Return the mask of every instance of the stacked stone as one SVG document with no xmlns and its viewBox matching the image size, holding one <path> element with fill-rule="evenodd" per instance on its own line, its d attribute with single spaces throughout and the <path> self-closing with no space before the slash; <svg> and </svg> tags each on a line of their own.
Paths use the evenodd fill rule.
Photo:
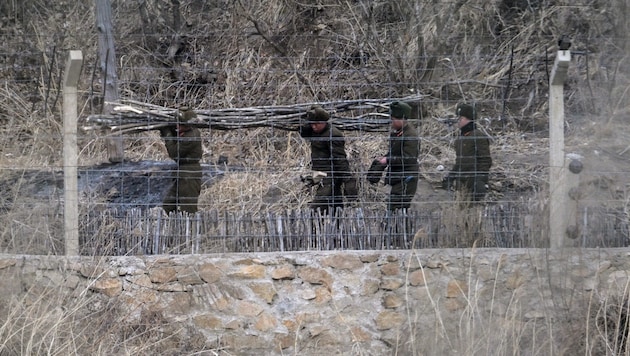
<svg viewBox="0 0 630 356">
<path fill-rule="evenodd" d="M 221 347 L 236 354 L 295 354 L 349 353 L 357 349 L 369 350 L 369 354 L 389 354 L 421 345 L 418 338 L 443 339 L 462 334 L 462 325 L 492 319 L 498 322 L 544 323 L 562 296 L 588 296 L 594 290 L 610 292 L 610 286 L 626 286 L 630 264 L 623 250 L 582 250 L 551 255 L 545 250 L 484 250 L 344 251 L 215 255 L 108 257 L 0 256 L 0 293 L 6 296 L 14 295 L 26 301 L 37 297 L 28 295 L 50 287 L 68 295 L 67 303 L 77 305 L 76 300 L 89 295 L 92 301 L 85 308 L 114 303 L 124 309 L 128 323 L 137 323 L 144 313 L 158 314 L 171 325 L 181 325 L 183 330 L 194 329 L 205 337 L 208 347 Z"/>
</svg>

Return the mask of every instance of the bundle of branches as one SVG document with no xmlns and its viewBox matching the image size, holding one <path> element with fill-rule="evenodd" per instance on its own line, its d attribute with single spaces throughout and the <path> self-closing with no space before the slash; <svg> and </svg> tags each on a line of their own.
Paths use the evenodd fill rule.
<svg viewBox="0 0 630 356">
<path fill-rule="evenodd" d="M 281 106 L 259 106 L 255 107 L 208 110 L 195 110 L 197 118 L 187 123 L 191 126 L 221 130 L 228 130 L 248 128 L 269 127 L 291 131 L 297 131 L 300 125 L 304 123 L 304 115 L 311 106 L 316 104 L 321 106 L 329 112 L 335 126 L 342 130 L 356 130 L 378 132 L 387 131 L 389 123 L 388 106 L 392 101 L 399 100 L 410 103 L 419 102 L 423 96 L 414 96 L 397 99 L 368 99 L 309 103 Z M 178 110 L 130 100 L 125 100 L 115 106 L 113 112 L 108 114 L 91 115 L 87 117 L 87 125 L 82 127 L 83 131 L 96 130 L 107 130 L 111 133 L 134 133 L 159 129 L 163 127 L 174 125 L 177 121 Z"/>
</svg>

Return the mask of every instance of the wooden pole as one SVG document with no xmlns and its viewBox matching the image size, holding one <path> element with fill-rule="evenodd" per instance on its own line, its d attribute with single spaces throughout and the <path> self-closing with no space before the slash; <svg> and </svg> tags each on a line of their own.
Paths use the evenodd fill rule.
<svg viewBox="0 0 630 356">
<path fill-rule="evenodd" d="M 78 104 L 77 95 L 77 88 L 83 60 L 81 51 L 71 50 L 69 54 L 65 69 L 63 93 L 63 154 L 64 176 L 64 223 L 65 255 L 78 255 L 79 251 L 78 236 L 78 163 L 77 132 L 77 108 Z"/>
<path fill-rule="evenodd" d="M 550 248 L 556 248 L 563 247 L 565 242 L 567 226 L 567 214 L 566 209 L 568 201 L 568 191 L 566 181 L 566 177 L 564 137 L 564 111 L 563 90 L 571 57 L 570 50 L 561 50 L 557 52 L 551 75 L 550 82 L 549 107 L 549 176 L 550 198 L 549 202 Z"/>
<path fill-rule="evenodd" d="M 111 8 L 110 0 L 96 0 L 96 18 L 98 34 L 99 56 L 100 60 L 99 65 L 104 86 L 104 92 L 103 113 L 110 114 L 114 105 L 112 104 L 119 101 L 116 66 L 116 58 L 114 42 Z M 113 163 L 123 162 L 124 156 L 122 133 L 118 132 L 107 136 L 106 140 L 109 161 Z"/>
</svg>

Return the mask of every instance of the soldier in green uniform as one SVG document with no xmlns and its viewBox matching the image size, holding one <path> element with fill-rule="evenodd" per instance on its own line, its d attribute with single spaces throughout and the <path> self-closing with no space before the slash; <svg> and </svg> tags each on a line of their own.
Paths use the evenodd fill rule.
<svg viewBox="0 0 630 356">
<path fill-rule="evenodd" d="M 458 105 L 456 109 L 457 123 L 461 133 L 454 143 L 454 147 L 456 154 L 456 162 L 449 174 L 442 184 L 448 188 L 454 181 L 456 187 L 464 197 L 464 201 L 475 202 L 480 202 L 484 200 L 487 190 L 489 171 L 492 165 L 492 160 L 490 150 L 490 141 L 487 135 L 477 128 L 475 123 L 476 115 L 474 106 L 463 103 Z"/>
<path fill-rule="evenodd" d="M 356 200 L 358 194 L 355 177 L 351 173 L 345 149 L 345 139 L 343 133 L 329 122 L 331 115 L 317 104 L 308 110 L 305 118 L 309 122 L 299 128 L 300 136 L 310 141 L 311 151 L 311 168 L 315 173 L 319 172 L 323 177 L 319 183 L 310 207 L 315 210 L 319 209 L 322 213 L 335 212 L 336 208 L 344 208 L 344 196 L 349 200 Z"/>
<path fill-rule="evenodd" d="M 405 102 L 396 101 L 390 104 L 391 130 L 389 141 L 389 150 L 386 155 L 375 159 L 375 163 L 378 162 L 383 169 L 387 168 L 386 179 L 386 183 L 391 186 L 390 194 L 388 204 L 388 210 L 392 211 L 409 208 L 417 190 L 419 171 L 418 158 L 420 146 L 420 141 L 416 130 L 412 124 L 408 122 L 411 114 L 411 107 Z"/>
<path fill-rule="evenodd" d="M 174 173 L 173 182 L 167 194 L 163 200 L 163 208 L 166 213 L 174 211 L 184 211 L 193 214 L 198 211 L 198 199 L 201 189 L 202 172 L 200 161 L 203 152 L 201 139 L 199 129 L 186 124 L 186 123 L 197 116 L 191 108 L 185 107 L 180 107 L 178 114 L 178 121 L 176 126 L 171 126 L 160 129 L 160 132 L 165 144 L 169 157 L 177 162 L 177 168 Z"/>
<path fill-rule="evenodd" d="M 456 108 L 457 123 L 460 133 L 454 144 L 456 156 L 456 161 L 453 167 L 443 182 L 443 187 L 449 189 L 454 182 L 458 193 L 459 207 L 460 212 L 456 215 L 455 224 L 458 232 L 458 247 L 472 247 L 478 244 L 484 244 L 483 213 L 483 202 L 487 191 L 488 177 L 492 162 L 489 145 L 490 141 L 487 135 L 477 128 L 475 123 L 476 113 L 474 106 L 469 104 L 461 103 Z"/>
</svg>

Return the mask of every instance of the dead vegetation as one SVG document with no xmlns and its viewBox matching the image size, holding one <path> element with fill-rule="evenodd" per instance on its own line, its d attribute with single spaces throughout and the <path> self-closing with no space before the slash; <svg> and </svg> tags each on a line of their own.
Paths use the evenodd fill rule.
<svg viewBox="0 0 630 356">
<path fill-rule="evenodd" d="M 545 230 L 548 104 L 548 78 L 560 35 L 568 35 L 572 41 L 573 58 L 565 91 L 567 150 L 584 155 L 585 168 L 581 198 L 588 211 L 614 209 L 621 214 L 603 214 L 589 239 L 598 246 L 606 246 L 605 230 L 628 236 L 630 196 L 628 134 L 629 37 L 628 6 L 625 0 L 572 1 L 568 0 L 354 1 L 261 1 L 142 0 L 113 2 L 120 95 L 124 99 L 172 108 L 186 102 L 201 111 L 346 100 L 382 99 L 420 95 L 425 99 L 414 109 L 422 139 L 422 180 L 428 183 L 418 195 L 419 212 L 435 201 L 442 210 L 445 230 L 468 222 L 457 217 L 451 198 L 430 188 L 441 179 L 440 165 L 449 166 L 455 157 L 449 146 L 454 131 L 437 120 L 449 116 L 458 101 L 476 101 L 481 111 L 480 124 L 493 138 L 492 200 L 522 203 L 532 214 L 524 216 L 506 207 L 490 230 L 515 235 L 505 226 L 515 219 L 540 232 Z M 28 180 L 30 170 L 59 171 L 62 161 L 61 82 L 68 49 L 81 49 L 84 55 L 79 113 L 82 125 L 89 115 L 101 114 L 103 82 L 98 78 L 95 24 L 92 2 L 0 1 L 1 66 L 7 70 L 0 71 L 0 174 L 3 184 L 0 216 L 2 253 L 62 254 L 62 197 L 58 183 L 45 185 L 58 190 L 36 190 L 49 180 Z M 63 300 L 45 291 L 29 294 L 34 300 L 7 300 L 0 308 L 0 353 L 17 354 L 186 354 L 225 354 L 218 345 L 206 345 L 204 338 L 189 330 L 187 338 L 164 322 L 159 314 L 146 313 L 129 324 L 115 307 L 90 298 L 69 299 L 76 303 L 67 309 L 59 308 Z M 295 133 L 269 128 L 223 131 L 204 129 L 204 163 L 214 163 L 224 158 L 247 169 L 226 172 L 223 179 L 205 188 L 200 200 L 204 210 L 238 216 L 238 212 L 272 213 L 305 207 L 309 198 L 299 180 L 308 163 L 308 148 Z M 461 350 L 473 354 L 501 353 L 559 354 L 612 355 L 627 354 L 628 296 L 619 297 L 569 309 L 555 329 L 537 329 L 508 315 L 504 319 L 486 320 L 480 329 L 475 318 L 461 318 L 458 322 L 471 334 L 461 334 Z M 385 134 L 358 132 L 348 133 L 348 149 L 356 173 L 364 172 L 371 159 L 385 150 Z M 128 134 L 125 138 L 125 153 L 128 160 L 167 160 L 166 153 L 156 132 Z M 81 165 L 89 166 L 107 161 L 102 133 L 90 131 L 79 138 Z M 386 194 L 385 187 L 362 185 L 361 192 L 366 205 L 381 210 Z M 409 343 L 409 353 L 444 351 L 438 342 L 417 334 Z M 120 220 L 113 220 L 96 235 L 105 248 L 112 248 L 112 234 L 120 234 Z M 89 196 L 82 211 L 90 211 L 103 202 L 103 197 Z M 474 315 L 475 302 L 487 300 L 471 296 L 470 315 Z M 223 246 L 207 246 L 210 251 L 222 250 Z M 585 314 L 568 315 L 577 308 Z"/>
<path fill-rule="evenodd" d="M 413 110 L 422 140 L 421 163 L 422 185 L 416 200 L 418 211 L 430 211 L 452 203 L 452 195 L 434 189 L 452 162 L 455 154 L 449 146 L 456 131 L 441 120 L 450 116 L 457 101 L 476 101 L 480 115 L 479 124 L 493 139 L 494 166 L 491 173 L 491 200 L 523 203 L 528 211 L 544 214 L 547 177 L 547 83 L 560 35 L 567 35 L 572 41 L 573 58 L 565 91 L 567 151 L 583 155 L 585 167 L 582 198 L 587 206 L 624 209 L 629 196 L 625 176 L 629 166 L 627 144 L 622 128 L 627 114 L 628 44 L 623 1 L 596 1 L 578 5 L 568 1 L 462 1 L 450 2 L 402 1 L 342 2 L 252 1 L 220 2 L 147 0 L 112 3 L 120 98 L 129 102 L 176 109 L 182 102 L 204 113 L 238 113 L 246 107 L 300 107 L 309 103 L 363 102 L 403 97 L 421 98 Z M 85 126 L 87 117 L 101 114 L 104 84 L 99 75 L 93 7 L 88 3 L 65 4 L 26 1 L 3 3 L 0 34 L 8 39 L 2 63 L 14 70 L 1 73 L 6 85 L 0 89 L 0 144 L 2 173 L 61 168 L 61 82 L 68 49 L 81 49 L 85 57 L 80 85 L 80 125 Z M 245 169 L 225 172 L 222 179 L 204 188 L 200 202 L 206 210 L 257 212 L 261 214 L 304 208 L 310 197 L 298 178 L 308 171 L 308 146 L 295 134 L 283 127 L 235 128 L 231 121 L 226 127 L 204 129 L 204 162 L 211 165 L 223 160 Z M 363 175 L 372 158 L 386 152 L 386 134 L 360 129 L 347 133 L 347 147 L 356 175 Z M 155 131 L 125 134 L 125 155 L 128 160 L 168 160 L 164 148 Z M 90 131 L 79 136 L 80 164 L 86 167 L 108 161 L 102 132 Z M 37 200 L 18 199 L 23 193 L 15 186 L 3 192 L 10 214 L 39 210 Z M 361 183 L 362 204 L 379 210 L 387 194 L 386 188 Z M 42 201 L 46 208 L 35 221 L 45 216 L 59 217 L 59 210 L 50 212 L 48 201 Z M 103 197 L 92 197 L 84 208 L 90 210 L 102 203 Z M 30 220 L 6 215 L 7 227 Z M 25 229 L 4 230 L 5 241 L 17 241 L 14 233 Z M 58 230 L 27 226 L 37 232 Z"/>
<path fill-rule="evenodd" d="M 56 355 L 79 354 L 163 355 L 200 354 L 206 353 L 218 355 L 222 351 L 218 345 L 212 345 L 212 341 L 206 341 L 199 331 L 168 323 L 160 311 L 138 310 L 130 314 L 123 311 L 119 305 L 98 294 L 89 293 L 85 290 L 72 293 L 62 288 L 55 288 L 34 284 L 23 288 L 29 288 L 22 297 L 14 291 L 4 295 L 5 301 L 0 309 L 0 353 L 12 355 L 23 354 L 41 354 Z"/>
<path fill-rule="evenodd" d="M 455 103 L 460 100 L 477 101 L 491 128 L 501 136 L 544 133 L 546 124 L 546 81 L 560 35 L 566 34 L 572 37 L 575 62 L 571 69 L 567 98 L 568 114 L 603 115 L 612 124 L 625 109 L 626 70 L 621 59 L 625 54 L 624 23 L 613 19 L 622 1 L 595 3 L 579 7 L 563 1 L 503 1 L 489 2 L 465 1 L 436 4 L 409 1 L 395 2 L 347 2 L 321 1 L 317 3 L 242 1 L 210 4 L 194 1 L 171 2 L 155 0 L 114 4 L 121 98 L 174 108 L 184 102 L 206 110 L 328 101 L 400 97 L 416 94 L 427 95 L 417 114 L 422 123 L 450 114 Z M 17 69 L 4 79 L 12 85 L 4 88 L 2 118 L 15 131 L 15 120 L 20 120 L 20 133 L 2 135 L 7 153 L 13 148 L 32 146 L 36 153 L 60 161 L 60 149 L 51 145 L 59 133 L 60 81 L 67 48 L 83 49 L 85 60 L 81 86 L 83 93 L 81 117 L 99 113 L 102 87 L 96 68 L 92 10 L 89 4 L 75 4 L 61 12 L 61 3 L 45 7 L 35 2 L 5 5 L 8 15 L 3 21 L 4 34 L 23 34 L 36 40 L 25 43 L 10 41 L 5 61 Z M 94 151 L 88 151 L 85 159 L 106 159 Z M 129 21 L 127 14 L 141 21 Z M 132 149 L 128 158 L 136 158 Z"/>
</svg>

